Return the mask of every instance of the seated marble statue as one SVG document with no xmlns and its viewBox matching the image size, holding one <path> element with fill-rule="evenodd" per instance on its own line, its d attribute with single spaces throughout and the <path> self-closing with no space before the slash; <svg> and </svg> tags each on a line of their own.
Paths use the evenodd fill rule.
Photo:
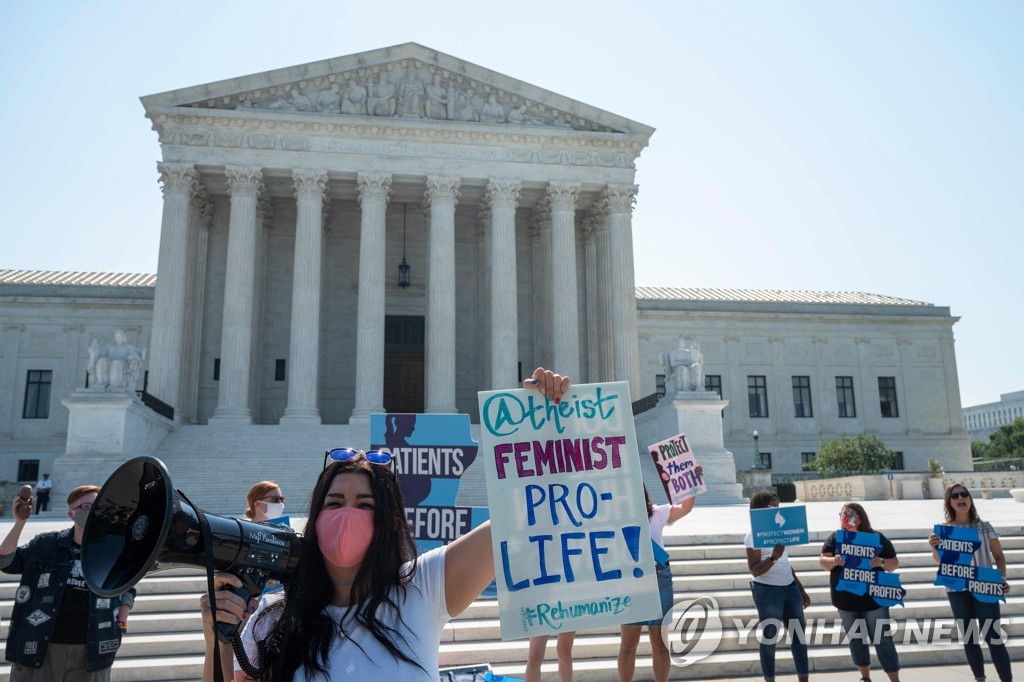
<svg viewBox="0 0 1024 682">
<path fill-rule="evenodd" d="M 670 396 L 680 392 L 697 391 L 704 391 L 703 358 L 698 343 L 688 348 L 684 337 L 680 336 L 676 341 L 676 347 L 663 355 L 666 373 L 666 395 Z"/>
<path fill-rule="evenodd" d="M 396 111 L 396 100 L 395 102 L 396 89 L 394 85 L 388 81 L 387 72 L 381 71 L 378 83 L 372 86 L 372 96 L 368 98 L 368 114 L 378 116 L 394 116 Z"/>
<path fill-rule="evenodd" d="M 447 89 L 442 84 L 440 75 L 434 74 L 431 85 L 426 86 L 426 92 L 425 113 L 428 118 L 437 119 L 448 119 L 448 113 L 449 97 Z"/>
<path fill-rule="evenodd" d="M 490 94 L 487 103 L 481 108 L 480 117 L 481 122 L 497 123 L 501 123 L 505 121 L 505 111 L 501 104 L 497 103 L 497 98 L 495 94 Z"/>
<path fill-rule="evenodd" d="M 424 93 L 424 87 L 421 81 L 415 77 L 415 72 L 410 68 L 407 73 L 407 77 L 400 83 L 398 96 L 399 98 L 398 107 L 398 111 L 401 116 L 412 117 L 421 117 L 423 109 L 422 106 L 422 101 Z"/>
<path fill-rule="evenodd" d="M 342 97 L 340 93 L 340 86 L 334 82 L 329 90 L 322 91 L 319 96 L 316 107 L 318 112 L 335 114 L 340 113 L 341 107 Z"/>
<path fill-rule="evenodd" d="M 136 381 L 139 377 L 142 359 L 136 348 L 128 343 L 126 333 L 120 329 L 114 332 L 114 343 L 101 349 L 95 338 L 89 348 L 89 363 L 87 369 L 90 380 L 89 389 L 93 390 L 134 392 L 136 388 Z"/>
<path fill-rule="evenodd" d="M 341 113 L 351 115 L 367 115 L 367 105 L 368 93 L 367 88 L 360 85 L 353 79 L 349 79 L 347 87 L 344 92 L 344 97 L 341 104 Z"/>
</svg>

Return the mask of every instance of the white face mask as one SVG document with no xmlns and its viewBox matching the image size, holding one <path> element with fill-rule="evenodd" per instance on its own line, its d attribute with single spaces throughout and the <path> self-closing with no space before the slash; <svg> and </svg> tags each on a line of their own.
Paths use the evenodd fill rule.
<svg viewBox="0 0 1024 682">
<path fill-rule="evenodd" d="M 273 519 L 278 518 L 283 515 L 285 506 L 284 502 L 278 503 L 265 502 L 264 504 L 266 508 L 266 517 L 269 519 Z"/>
</svg>

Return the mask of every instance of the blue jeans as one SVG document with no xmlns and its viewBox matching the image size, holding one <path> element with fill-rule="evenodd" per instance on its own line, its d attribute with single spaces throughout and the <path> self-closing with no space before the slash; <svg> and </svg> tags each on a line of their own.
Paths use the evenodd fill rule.
<svg viewBox="0 0 1024 682">
<path fill-rule="evenodd" d="M 760 662 L 763 676 L 770 681 L 775 679 L 775 652 L 777 638 L 781 636 L 778 627 L 781 623 L 790 635 L 790 646 L 797 675 L 806 677 L 809 673 L 803 604 L 799 588 L 795 581 L 787 586 L 777 586 L 751 582 L 753 598 L 762 628 L 762 635 L 759 645 Z"/>
<path fill-rule="evenodd" d="M 947 594 L 958 629 L 964 641 L 963 645 L 968 662 L 975 679 L 985 678 L 983 654 L 978 639 L 979 634 L 984 633 L 984 638 L 989 647 L 992 661 L 1001 682 L 1012 682 L 1012 673 L 1010 660 L 1005 644 L 1005 637 L 1000 637 L 1002 630 L 999 622 L 1000 616 L 999 603 L 991 604 L 978 601 L 970 592 L 948 592 Z M 970 636 L 964 636 L 969 632 Z"/>
<path fill-rule="evenodd" d="M 854 664 L 859 667 L 871 665 L 868 643 L 873 643 L 880 664 L 886 673 L 892 673 L 900 670 L 899 659 L 893 639 L 891 628 L 887 625 L 880 630 L 878 623 L 889 619 L 889 607 L 880 607 L 873 610 L 856 612 L 839 609 L 843 630 L 844 638 L 849 638 L 848 643 Z M 849 637 L 849 633 L 857 624 L 852 637 Z"/>
</svg>

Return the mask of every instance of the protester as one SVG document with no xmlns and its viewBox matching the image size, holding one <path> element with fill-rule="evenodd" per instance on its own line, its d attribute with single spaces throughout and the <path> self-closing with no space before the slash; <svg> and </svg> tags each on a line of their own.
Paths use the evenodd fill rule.
<svg viewBox="0 0 1024 682">
<path fill-rule="evenodd" d="M 280 489 L 279 485 L 271 481 L 261 481 L 252 486 L 247 495 L 247 508 L 245 512 L 246 517 L 256 522 L 265 522 L 283 516 L 285 498 Z"/>
<path fill-rule="evenodd" d="M 804 609 L 810 605 L 810 599 L 796 575 L 790 563 L 786 546 L 780 543 L 771 549 L 758 549 L 753 547 L 753 533 L 747 533 L 744 538 L 749 569 L 753 577 L 751 586 L 762 635 L 759 642 L 759 650 L 762 673 L 766 682 L 775 682 L 775 658 L 776 642 L 781 635 L 778 631 L 778 623 L 782 623 L 791 637 L 790 646 L 799 682 L 807 682 L 809 674 L 805 628 Z M 773 491 L 760 491 L 751 496 L 750 509 L 761 509 L 779 506 L 779 498 Z"/>
<path fill-rule="evenodd" d="M 978 637 L 983 632 L 995 668 L 1001 682 L 1012 681 L 1010 658 L 1005 645 L 1006 637 L 1000 622 L 1000 607 L 998 603 L 984 603 L 967 591 L 955 591 L 947 588 L 947 597 L 962 639 L 967 661 L 976 680 L 985 680 L 984 659 Z M 944 526 L 968 527 L 977 530 L 981 545 L 974 553 L 971 563 L 975 567 L 997 568 L 1002 576 L 1004 594 L 1009 594 L 1010 586 L 1006 579 L 1006 561 L 998 535 L 990 523 L 981 521 L 968 489 L 960 484 L 952 484 L 944 493 Z M 939 536 L 933 533 L 929 537 L 933 558 L 937 564 L 940 560 L 937 548 L 941 541 Z"/>
<path fill-rule="evenodd" d="M 246 623 L 241 639 L 248 659 L 262 670 L 259 680 L 286 680 L 320 676 L 329 679 L 438 680 L 438 651 L 444 623 L 463 612 L 494 578 L 490 525 L 486 522 L 447 545 L 418 556 L 405 517 L 403 498 L 388 453 L 337 449 L 328 453 L 332 461 L 319 476 L 312 494 L 296 575 L 283 591 L 267 597 Z M 538 368 L 523 387 L 538 389 L 552 401 L 569 389 L 569 378 Z M 233 593 L 219 592 L 215 620 L 238 625 L 246 616 L 246 602 Z M 238 578 L 226 573 L 216 576 L 217 586 L 240 586 Z M 210 639 L 210 609 L 204 597 L 204 634 Z M 212 670 L 212 644 L 208 644 L 206 670 Z M 235 670 L 235 681 L 250 679 L 242 670 Z"/>
<path fill-rule="evenodd" d="M 127 630 L 127 616 L 134 602 L 135 590 L 131 589 L 119 597 L 101 598 L 89 591 L 81 572 L 81 543 L 87 516 L 101 488 L 91 485 L 75 487 L 67 498 L 68 516 L 75 523 L 71 528 L 40 534 L 23 546 L 18 548 L 19 538 L 32 511 L 32 500 L 16 497 L 13 505 L 14 525 L 0 545 L 0 569 L 9 574 L 22 574 L 22 579 L 17 591 L 7 639 L 6 659 L 13 663 L 10 676 L 11 682 L 49 682 L 53 680 L 104 682 L 110 680 L 110 670 L 123 635 Z"/>
<path fill-rule="evenodd" d="M 873 643 L 880 664 L 891 682 L 899 682 L 900 664 L 889 624 L 889 607 L 879 605 L 868 594 L 858 595 L 837 589 L 844 565 L 844 558 L 836 552 L 836 533 L 832 532 L 824 543 L 819 559 L 820 566 L 830 573 L 830 587 L 831 603 L 839 610 L 844 637 L 848 642 L 854 664 L 860 672 L 862 682 L 870 682 L 870 656 L 867 639 Z M 840 524 L 843 530 L 878 534 L 881 545 L 880 551 L 870 559 L 870 567 L 876 571 L 896 571 L 900 564 L 893 544 L 882 533 L 873 529 L 864 507 L 856 503 L 847 503 L 840 512 Z"/>
<path fill-rule="evenodd" d="M 572 682 L 573 676 L 573 669 L 572 650 L 576 632 L 562 632 L 557 635 L 556 646 L 558 661 L 558 674 L 559 682 Z M 549 634 L 530 637 L 527 663 L 524 677 L 526 682 L 540 682 L 541 666 L 545 657 Z"/>
<path fill-rule="evenodd" d="M 48 506 L 53 484 L 49 477 L 49 473 L 44 473 L 42 479 L 37 482 L 37 502 L 36 515 L 44 511 L 48 511 Z"/>
<path fill-rule="evenodd" d="M 671 662 L 662 632 L 663 617 L 670 612 L 674 603 L 674 594 L 671 570 L 666 552 L 662 556 L 662 560 L 656 562 L 656 572 L 662 607 L 661 617 L 647 621 L 620 626 L 620 646 L 617 658 L 618 677 L 620 682 L 632 682 L 634 673 L 636 654 L 643 627 L 647 626 L 652 652 L 652 668 L 655 682 L 667 682 L 669 675 Z M 664 551 L 664 529 L 666 525 L 671 525 L 688 514 L 695 504 L 696 497 L 691 497 L 676 505 L 669 504 L 653 505 L 645 484 L 644 493 L 652 541 Z M 696 471 L 698 478 L 703 478 L 703 469 L 698 464 Z"/>
</svg>

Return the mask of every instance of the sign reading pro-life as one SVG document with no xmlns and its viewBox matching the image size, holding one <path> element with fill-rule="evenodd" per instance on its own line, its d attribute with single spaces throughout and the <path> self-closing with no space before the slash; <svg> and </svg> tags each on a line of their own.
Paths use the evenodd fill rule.
<svg viewBox="0 0 1024 682">
<path fill-rule="evenodd" d="M 481 456 L 485 461 L 502 640 L 573 631 L 654 619 L 662 615 L 627 382 L 574 385 L 557 405 L 533 389 L 479 392 L 481 419 Z"/>
</svg>

